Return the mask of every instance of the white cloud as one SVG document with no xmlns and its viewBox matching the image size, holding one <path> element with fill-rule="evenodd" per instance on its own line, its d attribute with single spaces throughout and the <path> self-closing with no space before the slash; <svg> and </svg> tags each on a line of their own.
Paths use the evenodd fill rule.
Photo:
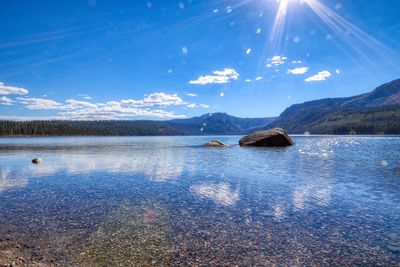
<svg viewBox="0 0 400 267">
<path fill-rule="evenodd" d="M 66 120 L 69 118 L 63 118 L 57 115 L 55 116 L 12 116 L 6 115 L 8 116 L 2 115 L 0 115 L 0 120 L 15 121 L 24 121 L 43 120 Z"/>
<path fill-rule="evenodd" d="M 153 93 L 148 95 L 148 96 L 141 100 L 132 100 L 134 99 L 121 100 L 121 103 L 124 104 L 131 106 L 139 107 L 148 106 L 153 106 L 155 105 L 162 106 L 179 105 L 184 103 L 184 101 L 176 94 L 168 94 L 161 92 L 157 92 L 159 93 Z"/>
<path fill-rule="evenodd" d="M 251 79 L 246 79 L 245 82 L 251 82 Z"/>
<path fill-rule="evenodd" d="M 260 34 L 261 32 L 261 28 L 259 28 L 256 30 L 256 34 Z"/>
<path fill-rule="evenodd" d="M 26 108 L 34 110 L 42 110 L 61 109 L 65 109 L 65 105 L 62 104 L 53 100 L 48 99 L 36 98 L 31 98 L 19 97 L 18 99 L 17 97 L 19 103 L 24 104 Z"/>
<path fill-rule="evenodd" d="M 211 106 L 204 104 L 198 104 L 194 103 L 190 103 L 186 106 L 189 108 L 198 108 L 196 107 L 204 108 L 208 108 Z"/>
<path fill-rule="evenodd" d="M 59 114 L 41 117 L 20 117 L 16 116 L 6 117 L 10 120 L 27 119 L 25 120 L 34 119 L 69 120 L 107 120 L 128 119 L 140 117 L 173 118 L 185 118 L 185 115 L 178 115 L 173 112 L 164 110 L 165 108 L 173 106 L 181 106 L 185 105 L 191 108 L 197 108 L 195 107 L 205 108 L 210 106 L 203 104 L 199 104 L 186 102 L 176 94 L 169 94 L 161 92 L 148 94 L 142 99 L 137 100 L 133 99 L 129 99 L 117 101 L 110 101 L 103 103 L 94 103 L 87 101 L 82 101 L 71 99 L 66 100 L 64 103 L 49 99 L 19 97 L 16 102 L 25 106 L 25 108 L 32 110 L 59 110 Z M 5 98 L 0 98 L 4 102 L 10 102 Z"/>
<path fill-rule="evenodd" d="M 292 63 L 295 64 L 300 64 L 303 62 L 300 60 L 293 60 Z"/>
<path fill-rule="evenodd" d="M 335 73 L 336 71 L 336 74 L 340 75 L 339 74 L 341 73 L 340 69 L 336 69 Z"/>
<path fill-rule="evenodd" d="M 78 94 L 78 96 L 84 98 L 82 99 L 90 100 L 93 98 L 86 94 Z"/>
<path fill-rule="evenodd" d="M 322 72 L 317 72 L 319 73 L 304 80 L 307 82 L 316 81 L 323 81 L 330 77 L 331 75 L 332 74 L 328 71 L 320 71 Z"/>
<path fill-rule="evenodd" d="M 3 105 L 12 105 L 13 102 L 12 99 L 9 98 L 5 96 L 1 96 L 3 97 L 0 97 L 0 104 Z"/>
<path fill-rule="evenodd" d="M 268 57 L 266 66 L 269 68 L 273 67 L 274 66 L 276 67 L 280 65 L 284 64 L 287 59 L 287 57 L 282 55 L 275 55 L 271 58 L 269 58 Z"/>
<path fill-rule="evenodd" d="M 259 76 L 254 79 L 257 81 L 259 81 L 263 79 L 263 77 Z"/>
<path fill-rule="evenodd" d="M 206 84 L 222 84 L 229 83 L 231 79 L 232 80 L 237 80 L 240 74 L 233 69 L 231 68 L 225 68 L 224 70 L 218 71 L 213 71 L 214 75 L 210 75 L 200 76 L 197 80 L 193 80 L 189 81 L 189 84 L 205 85 Z"/>
<path fill-rule="evenodd" d="M 287 71 L 288 74 L 299 75 L 307 73 L 309 69 L 308 67 L 301 67 L 297 68 L 291 69 Z"/>
<path fill-rule="evenodd" d="M 28 90 L 27 90 L 23 88 L 11 86 L 7 86 L 2 82 L 0 82 L 0 95 L 24 95 L 28 94 Z"/>
<path fill-rule="evenodd" d="M 177 115 L 172 112 L 161 110 L 154 110 L 132 107 L 121 106 L 118 102 L 114 103 L 116 101 L 111 101 L 102 107 L 94 108 L 79 109 L 66 111 L 59 113 L 59 117 L 71 120 L 105 120 L 124 119 L 128 119 L 134 117 L 146 117 L 169 118 L 185 118 L 185 115 Z"/>
<path fill-rule="evenodd" d="M 187 47 L 182 47 L 182 49 L 181 50 L 184 55 L 187 55 L 188 54 L 188 50 Z"/>
<path fill-rule="evenodd" d="M 16 99 L 18 99 L 18 103 L 25 105 L 26 108 L 33 110 L 70 110 L 84 108 L 95 108 L 98 106 L 95 104 L 90 102 L 71 99 L 65 100 L 66 104 L 60 103 L 56 101 L 50 99 L 36 98 L 32 98 L 20 97 Z"/>
<path fill-rule="evenodd" d="M 195 97 L 198 95 L 193 93 L 192 93 L 187 93 L 186 95 L 191 97 Z"/>
<path fill-rule="evenodd" d="M 248 48 L 246 51 L 246 53 L 247 55 L 251 53 L 251 48 Z"/>
<path fill-rule="evenodd" d="M 69 105 L 65 107 L 69 108 L 84 108 L 88 107 L 91 108 L 95 108 L 98 106 L 95 104 L 90 102 L 84 101 L 80 101 L 72 99 L 65 100 L 67 101 L 65 102 L 69 104 Z"/>
<path fill-rule="evenodd" d="M 219 11 L 219 9 L 215 9 L 214 8 L 213 13 L 218 13 Z"/>
</svg>

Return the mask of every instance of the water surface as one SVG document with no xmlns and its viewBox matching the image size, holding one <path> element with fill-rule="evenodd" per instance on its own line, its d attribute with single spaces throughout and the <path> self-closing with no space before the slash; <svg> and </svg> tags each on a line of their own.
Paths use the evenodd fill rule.
<svg viewBox="0 0 400 267">
<path fill-rule="evenodd" d="M 216 137 L 78 137 L 50 138 L 0 138 L 0 265 L 11 263 L 62 265 L 90 265 L 221 266 L 230 265 L 253 266 L 278 264 L 294 266 L 331 265 L 400 265 L 400 144 L 400 137 L 294 136 L 296 145 L 288 148 L 242 148 L 236 145 L 240 136 L 221 136 L 219 140 L 234 145 L 229 148 L 204 148 L 200 145 Z M 33 165 L 30 160 L 35 157 L 43 158 L 43 164 Z"/>
</svg>

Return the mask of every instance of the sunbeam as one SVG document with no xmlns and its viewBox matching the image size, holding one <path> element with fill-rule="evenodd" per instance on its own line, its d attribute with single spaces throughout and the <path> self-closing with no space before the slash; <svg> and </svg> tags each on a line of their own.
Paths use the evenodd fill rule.
<svg viewBox="0 0 400 267">
<path fill-rule="evenodd" d="M 371 36 L 330 8 L 317 0 L 305 0 L 305 2 L 329 29 L 333 31 L 335 35 L 339 37 L 341 41 L 345 43 L 351 50 L 362 57 L 370 63 L 372 63 L 371 54 L 375 56 L 385 57 L 386 61 L 389 58 L 393 58 L 392 53 L 385 45 Z"/>
<path fill-rule="evenodd" d="M 342 52 L 352 60 L 356 61 L 356 57 L 360 57 L 367 62 L 373 65 L 377 58 L 392 62 L 394 66 L 397 57 L 391 49 L 378 40 L 374 38 L 334 10 L 319 0 L 276 0 L 277 8 L 268 39 L 268 47 L 271 52 L 275 54 L 281 53 L 284 45 L 286 45 L 289 25 L 288 17 L 293 15 L 292 13 L 296 12 L 295 5 L 306 4 L 322 23 L 322 27 L 331 31 L 334 37 L 338 37 L 331 42 L 338 47 Z"/>
<path fill-rule="evenodd" d="M 278 10 L 275 16 L 274 22 L 270 32 L 269 41 L 273 47 L 274 49 L 280 46 L 282 39 L 282 38 L 284 31 L 286 19 L 287 10 L 288 6 L 290 0 L 279 0 L 276 2 L 279 2 Z"/>
</svg>

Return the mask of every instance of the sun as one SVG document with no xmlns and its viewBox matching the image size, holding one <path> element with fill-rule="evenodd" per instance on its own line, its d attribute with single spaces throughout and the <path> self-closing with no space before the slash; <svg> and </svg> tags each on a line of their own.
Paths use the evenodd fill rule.
<svg viewBox="0 0 400 267">
<path fill-rule="evenodd" d="M 348 19 L 341 15 L 340 11 L 332 9 L 329 5 L 324 4 L 322 0 L 275 0 L 277 8 L 269 37 L 269 46 L 275 53 L 280 50 L 287 34 L 288 29 L 286 24 L 288 16 L 296 12 L 296 7 L 303 4 L 307 6 L 312 13 L 317 17 L 326 29 L 326 30 L 336 37 L 336 41 L 335 45 L 339 45 L 339 48 L 345 52 L 348 56 L 352 57 L 352 54 L 358 54 L 370 63 L 374 63 L 370 58 L 370 54 L 379 55 L 386 54 L 385 58 L 392 58 L 396 55 L 382 43 L 359 28 Z M 352 51 L 345 51 L 349 49 Z"/>
</svg>

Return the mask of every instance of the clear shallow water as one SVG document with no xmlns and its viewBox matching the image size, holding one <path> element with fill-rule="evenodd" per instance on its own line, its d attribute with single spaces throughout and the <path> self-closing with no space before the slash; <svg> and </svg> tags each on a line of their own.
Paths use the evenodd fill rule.
<svg viewBox="0 0 400 267">
<path fill-rule="evenodd" d="M 29 264 L 71 265 L 155 265 L 159 266 L 178 265 L 186 266 L 233 265 L 338 265 L 400 265 L 400 137 L 299 137 L 293 137 L 297 145 L 283 149 L 259 148 L 242 148 L 235 145 L 229 148 L 204 148 L 199 146 L 215 137 L 97 137 L 67 138 L 0 138 L 0 265 L 12 261 Z M 237 144 L 239 136 L 225 136 L 217 138 L 229 144 Z M 30 164 L 33 157 L 41 157 L 44 162 L 39 165 Z"/>
</svg>

